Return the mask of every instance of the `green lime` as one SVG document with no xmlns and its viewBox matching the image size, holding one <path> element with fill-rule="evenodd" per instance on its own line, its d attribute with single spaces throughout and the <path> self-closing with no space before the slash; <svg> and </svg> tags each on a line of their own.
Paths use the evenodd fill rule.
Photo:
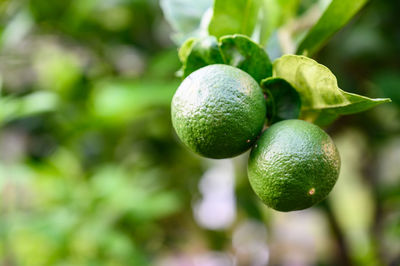
<svg viewBox="0 0 400 266">
<path fill-rule="evenodd" d="M 255 142 L 263 127 L 266 115 L 266 105 L 263 93 L 257 82 L 247 73 L 237 68 L 228 65 L 216 64 L 207 66 L 197 70 L 184 79 L 174 95 L 171 108 L 172 122 L 178 136 L 185 145 L 195 152 L 203 156 L 216 159 L 233 157 L 242 153 L 250 148 Z"/>
<path fill-rule="evenodd" d="M 338 177 L 340 169 L 340 159 L 338 151 L 330 136 L 317 126 L 313 124 L 300 120 L 284 120 L 273 125 L 264 132 L 252 150 L 248 164 L 248 174 L 251 186 L 255 192 L 265 204 L 274 209 L 280 211 L 289 211 L 305 209 L 323 200 L 329 193 L 332 189 Z"/>
</svg>

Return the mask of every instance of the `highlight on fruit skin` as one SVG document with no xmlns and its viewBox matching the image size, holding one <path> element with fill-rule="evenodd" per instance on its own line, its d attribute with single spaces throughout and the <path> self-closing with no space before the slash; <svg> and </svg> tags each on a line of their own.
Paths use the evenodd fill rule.
<svg viewBox="0 0 400 266">
<path fill-rule="evenodd" d="M 242 153 L 249 149 L 254 143 L 261 132 L 266 116 L 266 103 L 262 90 L 256 81 L 247 73 L 237 68 L 228 65 L 216 64 L 207 66 L 197 70 L 184 79 L 174 95 L 171 106 L 171 116 L 173 126 L 180 140 L 191 150 L 205 157 L 217 159 L 233 157 Z"/>
<path fill-rule="evenodd" d="M 268 206 L 279 211 L 288 211 L 301 210 L 310 207 L 326 198 L 336 183 L 340 170 L 340 157 L 337 149 L 329 135 L 316 125 L 300 120 L 292 119 L 294 120 L 285 120 L 274 124 L 263 133 L 252 150 L 248 162 L 248 175 L 250 183 L 254 191 L 263 202 Z"/>
</svg>

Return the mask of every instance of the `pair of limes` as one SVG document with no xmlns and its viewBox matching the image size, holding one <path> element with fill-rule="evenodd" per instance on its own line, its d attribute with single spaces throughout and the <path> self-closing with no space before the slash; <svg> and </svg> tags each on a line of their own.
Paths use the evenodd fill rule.
<svg viewBox="0 0 400 266">
<path fill-rule="evenodd" d="M 178 136 L 185 145 L 195 152 L 203 156 L 216 159 L 232 157 L 241 154 L 253 146 L 248 163 L 248 174 L 251 186 L 264 203 L 270 207 L 280 211 L 287 211 L 298 210 L 310 207 L 325 198 L 333 187 L 338 177 L 340 166 L 340 158 L 335 145 L 330 137 L 316 125 L 300 120 L 285 120 L 274 124 L 261 134 L 266 117 L 266 102 L 262 90 L 258 84 L 249 74 L 235 67 L 217 64 L 204 67 L 186 77 L 174 95 L 172 102 L 172 122 Z"/>
</svg>

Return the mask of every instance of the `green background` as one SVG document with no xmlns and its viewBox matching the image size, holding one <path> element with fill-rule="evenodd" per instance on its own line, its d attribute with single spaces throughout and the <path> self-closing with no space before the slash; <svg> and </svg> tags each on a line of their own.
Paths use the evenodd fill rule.
<svg viewBox="0 0 400 266">
<path fill-rule="evenodd" d="M 268 209 L 258 200 L 248 184 L 246 173 L 247 154 L 231 160 L 215 161 L 203 159 L 186 150 L 176 137 L 170 122 L 170 100 L 180 81 L 174 74 L 180 67 L 176 46 L 170 37 L 178 38 L 164 18 L 158 0 L 74 0 L 60 1 L 38 0 L 1 0 L 0 9 L 0 265 L 235 265 L 400 265 L 400 29 L 398 21 L 399 1 L 372 1 L 313 58 L 329 67 L 338 79 L 340 89 L 372 97 L 389 97 L 394 101 L 360 114 L 342 117 L 326 129 L 337 145 L 342 158 L 342 168 L 338 182 L 327 200 L 312 208 L 301 212 L 281 213 Z M 316 1 L 309 0 L 302 3 L 293 14 L 284 14 L 285 19 L 301 14 Z"/>
</svg>

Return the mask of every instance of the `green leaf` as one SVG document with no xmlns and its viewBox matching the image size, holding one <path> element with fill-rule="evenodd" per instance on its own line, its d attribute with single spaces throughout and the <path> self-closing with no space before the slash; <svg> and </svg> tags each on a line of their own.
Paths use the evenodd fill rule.
<svg viewBox="0 0 400 266">
<path fill-rule="evenodd" d="M 269 112 L 267 112 L 269 124 L 272 124 L 279 121 L 289 119 L 294 119 L 298 118 L 300 113 L 301 103 L 300 95 L 292 85 L 285 80 L 281 78 L 273 78 L 271 77 L 266 79 L 262 80 L 261 85 L 264 91 L 267 95 L 267 107 Z"/>
<path fill-rule="evenodd" d="M 215 36 L 220 37 L 224 35 L 237 34 L 244 34 L 248 36 L 252 35 L 255 28 L 258 17 L 259 11 L 261 7 L 261 0 L 237 0 L 233 1 L 229 0 L 214 0 L 213 16 L 212 17 L 208 29 L 210 34 Z"/>
<path fill-rule="evenodd" d="M 270 60 L 267 54 L 263 48 L 246 36 L 242 35 L 233 35 L 231 36 L 225 36 L 220 38 L 220 49 L 224 63 L 241 69 L 248 73 L 258 82 L 265 78 L 272 76 L 272 65 Z"/>
<path fill-rule="evenodd" d="M 343 91 L 338 86 L 336 78 L 328 68 L 305 56 L 286 55 L 274 61 L 274 65 L 273 77 L 277 77 L 282 78 L 289 82 L 297 91 L 300 95 L 302 105 L 300 117 L 303 119 L 315 122 L 319 124 L 325 124 L 331 122 L 338 115 L 343 115 L 356 113 L 364 111 L 382 103 L 390 102 L 390 99 L 374 99 Z"/>
<path fill-rule="evenodd" d="M 186 62 L 187 58 L 189 55 L 193 47 L 193 46 L 198 39 L 196 38 L 190 38 L 186 40 L 179 49 L 178 54 L 178 56 L 180 60 L 182 63 Z"/>
<path fill-rule="evenodd" d="M 221 36 L 219 44 L 214 36 L 210 36 L 200 39 L 192 38 L 187 40 L 181 47 L 179 51 L 179 57 L 182 63 L 181 73 L 184 78 L 194 71 L 202 67 L 213 64 L 227 64 L 239 68 L 248 73 L 258 82 L 272 75 L 272 64 L 265 50 L 245 35 L 236 35 Z"/>
<path fill-rule="evenodd" d="M 185 42 L 182 46 L 179 51 L 179 57 L 182 63 L 182 74 L 183 78 L 187 77 L 191 73 L 196 70 L 202 67 L 212 64 L 220 64 L 224 63 L 219 50 L 217 39 L 213 36 L 209 36 L 201 39 L 190 39 Z"/>
<path fill-rule="evenodd" d="M 332 0 L 331 4 L 330 4 L 316 24 L 312 27 L 305 37 L 300 43 L 296 53 L 305 55 L 310 56 L 319 50 L 327 41 L 331 36 L 348 23 L 349 20 L 366 4 L 368 0 L 353 0 L 349 1 L 343 0 Z"/>
<path fill-rule="evenodd" d="M 180 44 L 188 38 L 191 37 L 198 37 L 203 35 L 207 32 L 206 29 L 202 29 L 201 24 L 203 17 L 207 10 L 212 7 L 213 0 L 198 0 L 194 1 L 190 0 L 161 0 L 160 5 L 163 11 L 164 16 L 174 30 L 173 40 L 178 44 Z M 203 30 L 205 31 L 203 34 Z"/>
<path fill-rule="evenodd" d="M 10 96 L 8 97 L 4 97 L 0 99 L 0 124 L 6 123 L 13 120 L 18 119 L 25 117 L 39 114 L 49 112 L 56 111 L 60 104 L 60 100 L 57 94 L 50 92 L 42 91 L 38 91 L 19 98 L 14 97 Z"/>
</svg>

